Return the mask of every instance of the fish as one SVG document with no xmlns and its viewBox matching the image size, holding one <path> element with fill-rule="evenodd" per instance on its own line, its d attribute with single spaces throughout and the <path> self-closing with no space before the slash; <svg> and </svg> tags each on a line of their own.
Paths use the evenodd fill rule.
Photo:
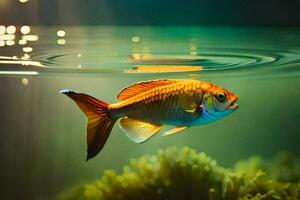
<svg viewBox="0 0 300 200">
<path fill-rule="evenodd" d="M 96 156 L 103 148 L 110 134 L 115 123 L 118 121 L 120 126 L 131 141 L 138 143 L 143 143 L 161 131 L 163 127 L 172 127 L 161 135 L 163 136 L 172 135 L 187 129 L 189 127 L 208 124 L 216 121 L 232 113 L 238 109 L 239 105 L 236 103 L 238 99 L 237 95 L 221 87 L 209 82 L 191 79 L 163 79 L 159 80 L 153 80 L 136 83 L 125 88 L 116 96 L 119 102 L 110 104 L 83 93 L 76 92 L 72 90 L 65 89 L 60 92 L 66 95 L 74 101 L 84 113 L 88 119 L 87 128 L 87 160 Z"/>
</svg>

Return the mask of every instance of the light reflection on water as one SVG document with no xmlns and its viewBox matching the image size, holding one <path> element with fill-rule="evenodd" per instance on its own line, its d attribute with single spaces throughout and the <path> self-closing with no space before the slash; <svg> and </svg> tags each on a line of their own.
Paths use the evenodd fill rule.
<svg viewBox="0 0 300 200">
<path fill-rule="evenodd" d="M 174 72 L 188 72 L 199 71 L 203 70 L 203 67 L 201 66 L 194 66 L 174 65 L 176 66 L 172 65 L 149 65 L 147 66 L 139 66 L 135 67 L 132 69 L 124 70 L 125 73 L 155 73 Z"/>
<path fill-rule="evenodd" d="M 21 67 L 19 72 L 15 72 L 10 68 L 5 67 L 5 65 L 12 65 L 17 69 L 17 65 L 25 66 L 29 66 L 44 67 L 39 61 L 31 60 L 29 54 L 34 50 L 32 46 L 32 42 L 38 41 L 38 36 L 33 34 L 34 35 L 29 35 L 31 30 L 31 26 L 26 25 L 18 27 L 11 25 L 6 27 L 4 26 L 0 26 L 0 48 L 1 46 L 0 64 L 4 65 L 1 70 L 3 70 L 2 74 L 9 74 L 10 71 L 12 75 L 13 74 L 20 74 Z M 28 71 L 30 75 L 30 70 L 24 70 Z M 1 53 L 4 52 L 4 54 Z"/>
<path fill-rule="evenodd" d="M 31 29 L 30 26 L 25 25 L 23 26 L 22 26 L 20 30 L 22 34 L 29 34 Z"/>
<path fill-rule="evenodd" d="M 195 71 L 204 76 L 215 76 L 222 75 L 235 76 L 270 75 L 270 73 L 286 75 L 290 72 L 299 72 L 299 46 L 295 46 L 299 39 L 290 35 L 298 34 L 299 30 L 268 29 L 259 32 L 254 29 L 242 29 L 226 28 L 224 36 L 219 33 L 222 28 L 191 28 L 184 32 L 179 28 L 141 28 L 137 31 L 134 27 L 89 27 L 47 28 L 23 26 L 19 28 L 14 26 L 0 26 L 0 40 L 1 56 L 17 57 L 17 59 L 0 59 L 1 70 L 11 71 L 11 65 L 27 65 L 37 67 L 48 67 L 47 70 L 34 68 L 42 74 L 52 73 L 95 74 L 113 74 L 120 75 L 131 72 L 138 73 L 179 73 Z M 286 39 L 280 41 L 276 40 L 279 36 Z M 196 70 L 192 67 L 198 67 L 202 70 Z M 66 32 L 68 33 L 68 43 L 66 39 Z"/>
</svg>

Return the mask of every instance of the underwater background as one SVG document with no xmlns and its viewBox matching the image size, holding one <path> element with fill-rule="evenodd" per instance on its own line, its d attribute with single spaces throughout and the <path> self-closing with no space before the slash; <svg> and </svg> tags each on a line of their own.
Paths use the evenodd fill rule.
<svg viewBox="0 0 300 200">
<path fill-rule="evenodd" d="M 103 175 L 102 184 L 114 188 L 116 184 L 108 181 L 119 180 L 122 184 L 124 180 L 106 169 L 112 169 L 118 174 L 132 170 L 141 170 L 140 177 L 155 177 L 159 180 L 167 179 L 159 166 L 169 166 L 163 169 L 177 174 L 177 161 L 191 167 L 184 168 L 189 176 L 196 177 L 188 180 L 184 187 L 196 185 L 189 199 L 233 199 L 244 198 L 247 193 L 251 194 L 248 199 L 271 190 L 282 191 L 285 186 L 289 192 L 257 197 L 256 199 L 300 199 L 299 176 L 300 108 L 300 37 L 299 18 L 293 11 L 299 3 L 291 1 L 284 4 L 284 10 L 291 15 L 280 18 L 277 11 L 282 4 L 274 1 L 269 12 L 261 14 L 261 20 L 253 20 L 248 6 L 244 15 L 241 11 L 221 20 L 223 16 L 231 12 L 230 5 L 237 2 L 233 1 L 222 9 L 220 4 L 207 3 L 207 9 L 215 12 L 216 16 L 209 18 L 210 14 L 200 14 L 194 7 L 200 6 L 199 2 L 191 1 L 187 7 L 178 1 L 160 4 L 156 1 L 143 5 L 134 1 L 123 1 L 104 1 L 85 3 L 78 1 L 64 13 L 62 8 L 71 4 L 68 0 L 64 3 L 57 1 L 30 1 L 10 3 L 4 0 L 0 5 L 0 67 L 1 120 L 0 125 L 0 199 L 21 199 L 25 200 L 54 199 L 101 199 L 98 189 L 92 188 Z M 58 92 L 66 88 L 86 93 L 109 103 L 117 102 L 116 96 L 121 89 L 133 83 L 141 81 L 166 78 L 177 79 L 194 79 L 212 82 L 238 94 L 240 107 L 235 113 L 217 122 L 203 126 L 192 127 L 179 134 L 166 137 L 155 136 L 143 144 L 136 144 L 130 141 L 116 124 L 113 129 L 111 136 L 100 154 L 86 163 L 86 119 L 72 101 Z M 155 196 L 151 196 L 152 192 L 142 193 L 142 197 L 126 196 L 128 189 L 124 189 L 124 196 L 108 196 L 102 199 L 148 199 L 176 199 L 176 195 L 156 197 L 164 192 L 160 185 L 155 190 Z M 138 158 L 144 155 L 156 155 L 158 151 L 157 158 L 147 157 L 131 168 L 125 167 L 132 158 Z M 244 184 L 257 179 L 261 190 Z M 276 180 L 284 184 L 266 186 L 269 179 Z M 151 8 L 155 4 L 157 8 L 157 15 L 151 18 Z M 179 8 L 184 6 L 188 18 L 178 17 L 183 11 Z M 212 179 L 204 179 L 199 175 L 205 174 L 210 171 Z M 167 5 L 174 11 L 169 14 L 163 14 Z M 231 187 L 223 183 L 223 179 L 234 181 Z M 248 4 L 261 9 L 260 4 L 254 1 Z M 218 5 L 223 14 L 212 9 L 214 5 Z M 148 162 L 151 173 L 144 172 Z M 255 161 L 245 161 L 254 156 L 258 156 Z M 123 10 L 136 10 L 128 15 Z M 131 193 L 138 190 L 133 183 Z M 261 177 L 261 173 L 266 173 L 267 180 Z M 194 165 L 200 167 L 195 171 L 191 170 Z M 165 161 L 174 164 L 168 165 L 160 164 Z M 242 196 L 237 195 L 241 184 L 244 188 L 239 190 Z M 198 181 L 207 185 L 198 187 Z M 11 13 L 14 7 L 19 12 Z M 119 188 L 116 193 L 122 193 L 123 190 Z M 290 182 L 292 189 L 285 185 Z M 280 165 L 289 167 L 271 167 Z M 138 21 L 135 16 L 142 16 Z M 209 166 L 209 170 L 205 170 L 205 166 Z M 175 182 L 181 180 L 169 179 Z"/>
</svg>

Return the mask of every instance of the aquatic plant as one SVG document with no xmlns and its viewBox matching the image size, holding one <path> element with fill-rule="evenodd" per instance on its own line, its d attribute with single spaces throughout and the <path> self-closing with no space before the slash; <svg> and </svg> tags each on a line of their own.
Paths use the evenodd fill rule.
<svg viewBox="0 0 300 200">
<path fill-rule="evenodd" d="M 236 171 L 240 170 L 247 171 L 247 176 L 253 176 L 258 170 L 262 170 L 265 171 L 267 176 L 273 179 L 283 182 L 293 182 L 295 183 L 300 182 L 300 158 L 298 158 L 294 155 L 289 152 L 280 152 L 278 155 L 273 158 L 269 160 L 263 160 L 263 158 L 259 156 L 254 156 L 251 158 L 247 160 L 243 160 L 236 163 L 234 168 Z"/>
<path fill-rule="evenodd" d="M 69 190 L 62 195 L 60 199 L 69 200 L 77 199 L 78 200 L 123 200 L 127 199 L 134 200 L 157 200 L 176 200 L 180 199 L 191 200 L 197 199 L 206 200 L 272 200 L 278 199 L 293 200 L 300 198 L 300 183 L 293 180 L 293 182 L 282 182 L 282 177 L 278 180 L 267 175 L 267 171 L 274 171 L 276 164 L 280 169 L 278 160 L 283 161 L 284 156 L 280 159 L 273 161 L 273 164 L 267 164 L 259 157 L 252 158 L 246 161 L 242 161 L 236 164 L 233 170 L 223 168 L 217 164 L 217 162 L 209 157 L 204 153 L 198 153 L 193 149 L 186 147 L 180 150 L 176 148 L 168 148 L 165 150 L 159 150 L 157 155 L 146 155 L 136 160 L 131 160 L 129 165 L 123 166 L 123 174 L 118 174 L 112 170 L 106 170 L 102 178 L 91 183 L 78 187 Z M 299 161 L 293 163 L 294 168 L 287 168 L 290 170 L 299 169 Z M 293 177 L 295 173 L 291 173 Z"/>
</svg>

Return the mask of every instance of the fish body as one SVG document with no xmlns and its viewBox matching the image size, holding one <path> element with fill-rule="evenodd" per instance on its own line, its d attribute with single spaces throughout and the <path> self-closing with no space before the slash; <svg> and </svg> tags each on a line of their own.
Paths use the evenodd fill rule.
<svg viewBox="0 0 300 200">
<path fill-rule="evenodd" d="M 87 116 L 88 120 L 87 140 L 88 142 L 88 159 L 96 155 L 103 147 L 115 122 L 120 118 L 120 125 L 130 139 L 135 142 L 140 143 L 144 142 L 157 133 L 166 125 L 176 126 L 162 135 L 168 135 L 176 133 L 185 129 L 191 126 L 202 125 L 216 121 L 233 112 L 239 107 L 236 103 L 238 98 L 236 95 L 223 88 L 208 82 L 193 80 L 184 80 L 178 79 L 168 80 L 157 80 L 137 83 L 122 90 L 117 97 L 121 102 L 112 104 L 108 104 L 87 95 L 68 90 L 61 91 L 74 100 Z"/>
</svg>

